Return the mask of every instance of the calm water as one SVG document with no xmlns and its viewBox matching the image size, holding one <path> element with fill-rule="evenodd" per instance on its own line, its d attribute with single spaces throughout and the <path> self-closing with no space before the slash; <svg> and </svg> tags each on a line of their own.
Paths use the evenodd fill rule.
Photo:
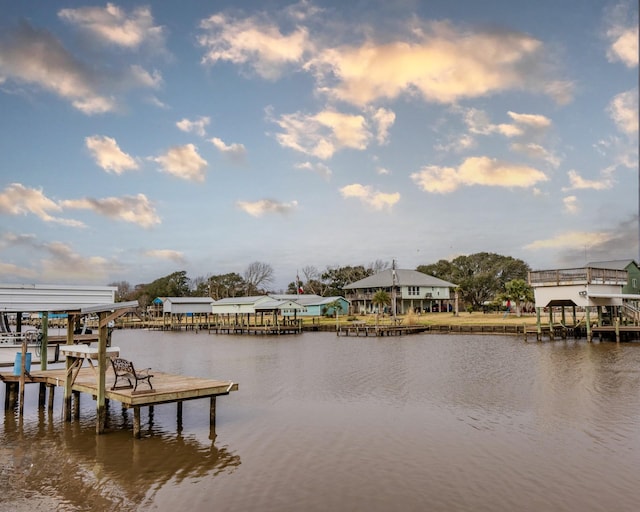
<svg viewBox="0 0 640 512">
<path fill-rule="evenodd" d="M 143 408 L 143 440 L 131 439 L 132 412 L 123 413 L 119 404 L 111 403 L 108 435 L 95 436 L 95 403 L 84 394 L 80 422 L 66 424 L 61 421 L 61 389 L 57 393 L 54 413 L 37 412 L 37 386 L 28 387 L 26 415 L 21 424 L 13 412 L 5 414 L 0 430 L 0 510 L 249 511 L 630 511 L 640 510 L 640 344 L 568 342 L 526 343 L 518 338 L 486 336 L 416 335 L 399 338 L 339 338 L 326 332 L 287 337 L 246 337 L 116 330 L 112 339 L 125 357 L 159 370 L 240 382 L 240 391 L 218 399 L 216 431 L 210 436 L 207 399 L 185 402 L 181 430 L 174 405 L 157 406 L 152 416 Z"/>
</svg>

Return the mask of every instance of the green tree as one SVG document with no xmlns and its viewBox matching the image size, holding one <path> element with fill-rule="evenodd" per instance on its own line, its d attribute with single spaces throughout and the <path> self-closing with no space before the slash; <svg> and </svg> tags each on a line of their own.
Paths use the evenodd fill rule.
<svg viewBox="0 0 640 512">
<path fill-rule="evenodd" d="M 527 280 L 527 274 L 530 268 L 524 261 L 511 257 L 492 253 L 483 252 L 465 256 L 459 256 L 451 261 L 441 260 L 433 265 L 420 265 L 417 270 L 458 285 L 460 297 L 465 304 L 475 309 L 480 309 L 484 302 L 491 300 L 504 291 L 506 282 L 515 279 Z"/>
<path fill-rule="evenodd" d="M 513 279 L 505 284 L 505 291 L 502 296 L 503 300 L 509 300 L 515 302 L 516 308 L 516 316 L 521 317 L 521 304 L 534 301 L 534 292 L 532 287 L 523 279 Z"/>
<path fill-rule="evenodd" d="M 372 299 L 372 303 L 376 308 L 376 327 L 377 325 L 380 312 L 383 310 L 384 306 L 391 304 L 391 297 L 386 290 L 380 289 L 374 293 Z"/>
<path fill-rule="evenodd" d="M 246 288 L 244 280 L 238 273 L 231 273 L 209 276 L 208 283 L 209 288 L 208 293 L 215 300 L 230 297 L 234 297 L 242 295 L 245 288 Z"/>
<path fill-rule="evenodd" d="M 326 271 L 322 274 L 321 279 L 325 282 L 327 287 L 324 291 L 324 296 L 344 296 L 344 286 L 351 283 L 372 275 L 375 272 L 370 268 L 366 268 L 361 265 L 359 266 L 331 267 L 327 267 Z"/>
<path fill-rule="evenodd" d="M 143 293 L 140 295 L 147 295 L 152 300 L 158 297 L 182 297 L 189 296 L 190 292 L 189 279 L 186 274 L 186 271 L 178 271 L 164 277 L 157 279 L 151 283 L 144 286 Z"/>
</svg>

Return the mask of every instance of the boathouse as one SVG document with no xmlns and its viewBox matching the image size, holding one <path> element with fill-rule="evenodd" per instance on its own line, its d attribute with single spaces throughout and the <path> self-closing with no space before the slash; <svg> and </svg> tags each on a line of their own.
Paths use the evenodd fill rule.
<svg viewBox="0 0 640 512">
<path fill-rule="evenodd" d="M 351 303 L 354 313 L 374 313 L 373 297 L 378 290 L 385 290 L 396 301 L 396 313 L 404 314 L 410 311 L 452 311 L 456 308 L 454 290 L 457 285 L 415 270 L 401 269 L 388 269 L 350 284 L 344 287 L 346 299 Z"/>
<path fill-rule="evenodd" d="M 620 340 L 621 325 L 630 325 L 637 331 L 637 326 L 640 322 L 640 312 L 634 303 L 640 299 L 640 295 L 623 293 L 622 288 L 628 284 L 628 271 L 620 268 L 605 268 L 597 266 L 584 266 L 586 267 L 533 271 L 529 272 L 528 280 L 534 291 L 538 334 L 542 333 L 542 324 L 541 315 L 544 310 L 548 313 L 548 330 L 552 337 L 554 332 L 554 326 L 559 326 L 564 329 L 584 328 L 587 338 L 591 341 L 594 330 L 615 332 L 616 340 Z M 571 313 L 571 322 L 566 315 L 567 307 Z M 582 318 L 577 319 L 577 309 L 583 314 Z M 560 312 L 560 319 L 556 316 Z"/>
<path fill-rule="evenodd" d="M 323 297 L 315 294 L 272 294 L 271 297 L 277 300 L 292 300 L 305 307 L 299 311 L 297 315 L 307 317 L 334 316 L 336 313 L 341 316 L 348 314 L 350 305 L 349 301 L 340 296 Z"/>
<path fill-rule="evenodd" d="M 192 326 L 209 323 L 212 312 L 212 306 L 215 301 L 209 297 L 162 297 L 163 316 L 163 327 L 172 329 Z"/>
</svg>

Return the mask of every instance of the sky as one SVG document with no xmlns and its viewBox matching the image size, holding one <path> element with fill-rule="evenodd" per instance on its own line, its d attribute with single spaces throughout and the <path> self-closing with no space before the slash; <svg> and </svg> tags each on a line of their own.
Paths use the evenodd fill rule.
<svg viewBox="0 0 640 512">
<path fill-rule="evenodd" d="M 511 0 L 337 1 L 167 1 L 98 3 L 87 1 L 0 0 L 0 283 L 76 284 L 147 283 L 179 270 L 194 278 L 244 271 L 253 262 L 268 263 L 274 270 L 272 290 L 284 289 L 304 267 L 335 267 L 395 261 L 398 268 L 412 268 L 475 253 L 490 252 L 522 259 L 535 270 L 583 266 L 588 261 L 639 259 L 638 106 L 638 1 L 563 0 L 515 1 Z"/>
</svg>

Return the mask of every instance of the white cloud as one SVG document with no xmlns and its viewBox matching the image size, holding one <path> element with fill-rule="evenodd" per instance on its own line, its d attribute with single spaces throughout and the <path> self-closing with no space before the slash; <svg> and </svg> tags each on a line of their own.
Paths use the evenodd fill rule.
<svg viewBox="0 0 640 512">
<path fill-rule="evenodd" d="M 236 205 L 242 210 L 254 217 L 260 217 L 268 213 L 287 214 L 296 209 L 298 204 L 295 200 L 288 203 L 275 201 L 270 199 L 264 199 L 253 202 L 241 201 L 237 201 Z"/>
<path fill-rule="evenodd" d="M 527 135 L 530 136 L 538 135 L 547 130 L 552 125 L 551 120 L 545 116 L 536 114 L 523 114 L 509 111 L 508 114 L 514 122 L 510 124 L 505 123 L 495 124 L 491 123 L 488 116 L 485 111 L 473 108 L 465 110 L 464 117 L 464 121 L 471 133 L 483 135 L 488 135 L 494 133 L 499 133 L 509 138 L 523 136 Z"/>
<path fill-rule="evenodd" d="M 24 21 L 17 30 L 10 34 L 4 43 L 0 42 L 0 74 L 19 83 L 32 84 L 57 95 L 72 103 L 74 107 L 86 114 L 97 114 L 115 110 L 115 100 L 99 93 L 96 85 L 99 81 L 95 72 L 69 54 L 59 41 L 46 31 L 35 29 Z"/>
<path fill-rule="evenodd" d="M 612 233 L 602 232 L 566 232 L 558 234 L 554 237 L 547 239 L 537 240 L 523 247 L 528 250 L 551 249 L 555 249 L 582 247 L 594 245 L 599 245 L 605 243 L 613 237 Z"/>
<path fill-rule="evenodd" d="M 433 166 L 425 166 L 418 172 L 413 173 L 409 176 L 423 191 L 443 194 L 452 192 L 461 186 L 471 186 L 478 185 L 510 188 L 514 187 L 529 188 L 540 182 L 547 181 L 547 177 L 543 172 L 528 166 L 515 164 L 485 157 L 469 157 L 457 168 Z"/>
<path fill-rule="evenodd" d="M 108 172 L 113 172 L 116 174 L 121 174 L 126 171 L 138 169 L 139 165 L 134 158 L 121 150 L 115 139 L 105 136 L 94 135 L 90 137 L 85 137 L 85 143 L 99 167 Z"/>
<path fill-rule="evenodd" d="M 433 22 L 424 27 L 413 30 L 414 40 L 396 40 L 381 45 L 369 40 L 359 46 L 344 46 L 322 50 L 305 64 L 305 68 L 316 73 L 320 90 L 332 97 L 360 106 L 384 99 L 393 99 L 403 94 L 420 94 L 426 101 L 453 103 L 466 98 L 477 98 L 507 90 L 524 89 L 551 94 L 554 98 L 565 100 L 570 93 L 570 84 L 565 81 L 561 98 L 557 87 L 551 88 L 549 79 L 541 70 L 550 68 L 544 64 L 547 57 L 542 42 L 524 33 L 508 32 L 475 32 L 459 29 L 446 22 Z"/>
<path fill-rule="evenodd" d="M 582 189 L 601 190 L 610 189 L 612 186 L 612 181 L 608 178 L 604 178 L 600 180 L 590 180 L 582 178 L 575 170 L 570 170 L 568 173 L 570 183 L 570 187 L 563 188 L 564 191 L 568 190 L 577 189 Z"/>
<path fill-rule="evenodd" d="M 332 173 L 331 169 L 322 163 L 312 163 L 307 161 L 299 164 L 295 164 L 295 168 L 303 170 L 308 170 L 314 172 L 318 174 L 327 180 L 331 179 Z"/>
<path fill-rule="evenodd" d="M 143 255 L 150 257 L 165 260 L 169 260 L 180 264 L 185 262 L 184 254 L 180 251 L 165 249 L 158 249 L 154 250 L 150 250 L 144 251 Z"/>
<path fill-rule="evenodd" d="M 205 178 L 205 170 L 208 164 L 199 154 L 195 145 L 191 144 L 180 146 L 176 146 L 171 148 L 163 155 L 153 158 L 153 160 L 160 164 L 163 171 L 185 180 L 200 182 L 204 182 Z"/>
<path fill-rule="evenodd" d="M 110 273 L 115 270 L 120 270 L 117 265 L 103 257 L 97 256 L 83 256 L 75 252 L 70 245 L 60 242 L 51 242 L 40 246 L 48 253 L 40 262 L 41 266 L 40 275 L 42 280 L 46 282 L 106 282 Z"/>
<path fill-rule="evenodd" d="M 285 132 L 276 134 L 277 141 L 283 146 L 322 159 L 330 159 L 335 152 L 343 148 L 348 148 L 362 150 L 366 148 L 372 135 L 367 127 L 367 123 L 364 117 L 360 115 L 343 114 L 334 110 L 325 110 L 313 115 L 307 115 L 300 113 L 286 114 L 274 120 Z"/>
<path fill-rule="evenodd" d="M 19 183 L 12 183 L 5 188 L 0 194 L 0 213 L 12 215 L 19 215 L 32 214 L 46 222 L 52 222 L 72 227 L 84 227 L 83 222 L 53 216 L 50 212 L 61 212 L 63 208 L 60 204 L 52 200 L 45 196 L 41 189 L 28 188 Z"/>
<path fill-rule="evenodd" d="M 187 133 L 192 132 L 202 137 L 206 136 L 206 126 L 208 126 L 210 122 L 210 118 L 205 116 L 201 116 L 198 120 L 192 121 L 185 118 L 177 122 L 176 125 L 180 130 Z"/>
<path fill-rule="evenodd" d="M 544 161 L 548 163 L 555 168 L 559 167 L 561 160 L 555 154 L 549 151 L 539 144 L 533 143 L 512 143 L 509 148 L 517 153 L 522 153 L 530 157 Z"/>
<path fill-rule="evenodd" d="M 202 21 L 199 26 L 205 33 L 198 37 L 198 43 L 206 50 L 202 63 L 215 64 L 220 61 L 226 61 L 236 64 L 247 64 L 260 76 L 267 79 L 274 79 L 278 77 L 286 65 L 301 63 L 305 52 L 310 48 L 308 29 L 299 26 L 288 34 L 283 34 L 277 26 L 270 22 L 253 17 L 242 19 L 238 19 L 220 14 L 216 14 Z"/>
<path fill-rule="evenodd" d="M 634 9 L 630 11 L 631 2 L 620 2 L 607 10 L 606 17 L 606 22 L 608 26 L 606 32 L 606 36 L 609 42 L 609 46 L 607 50 L 607 57 L 610 62 L 620 61 L 630 68 L 638 66 L 639 56 L 639 47 L 638 42 L 639 38 L 638 25 L 637 1 Z"/>
<path fill-rule="evenodd" d="M 113 197 L 100 199 L 88 198 L 61 201 L 61 205 L 66 208 L 91 210 L 108 218 L 133 223 L 139 225 L 144 228 L 149 228 L 161 222 L 153 205 L 144 194 L 138 194 L 134 196 Z"/>
<path fill-rule="evenodd" d="M 234 161 L 239 162 L 245 161 L 246 153 L 246 149 L 244 145 L 239 143 L 233 143 L 229 145 L 225 144 L 220 138 L 214 137 L 210 141 L 216 148 L 220 152 Z"/>
<path fill-rule="evenodd" d="M 103 42 L 126 48 L 135 49 L 146 43 L 156 50 L 164 48 L 164 27 L 154 25 L 150 8 L 146 6 L 134 8 L 130 13 L 126 13 L 123 9 L 111 3 L 107 3 L 106 7 L 82 7 L 75 9 L 62 9 L 57 13 L 61 19 L 79 27 Z"/>
<path fill-rule="evenodd" d="M 400 193 L 385 193 L 374 190 L 372 187 L 354 183 L 341 188 L 340 192 L 344 198 L 355 198 L 359 199 L 365 204 L 376 210 L 391 209 L 400 199 Z"/>
<path fill-rule="evenodd" d="M 638 133 L 638 125 L 639 121 L 638 114 L 638 90 L 636 89 L 621 93 L 615 96 L 610 103 L 607 110 L 610 116 L 614 121 L 620 131 L 627 134 L 634 134 Z"/>
<path fill-rule="evenodd" d="M 563 199 L 564 211 L 570 214 L 575 214 L 579 212 L 579 208 L 578 201 L 577 197 L 574 195 L 570 195 L 572 196 L 567 196 Z"/>
<path fill-rule="evenodd" d="M 376 132 L 376 139 L 378 144 L 382 145 L 388 142 L 389 130 L 394 123 L 396 118 L 396 116 L 394 112 L 388 109 L 383 108 L 379 108 L 371 113 L 371 117 L 377 129 Z"/>
</svg>

